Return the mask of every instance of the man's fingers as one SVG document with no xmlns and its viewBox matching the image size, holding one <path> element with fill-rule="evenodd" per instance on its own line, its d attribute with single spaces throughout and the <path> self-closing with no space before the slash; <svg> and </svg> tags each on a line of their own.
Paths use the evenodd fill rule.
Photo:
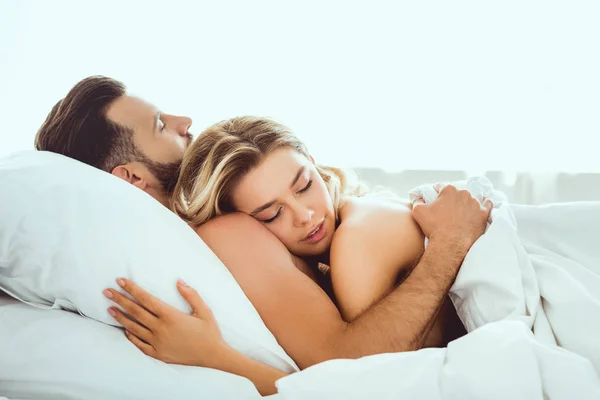
<svg viewBox="0 0 600 400">
<path fill-rule="evenodd" d="M 486 198 L 483 203 L 483 207 L 487 209 L 487 210 L 491 210 L 494 206 L 493 201 L 487 198 Z"/>
<path fill-rule="evenodd" d="M 114 307 L 112 307 L 107 310 L 115 320 L 116 320 L 127 330 L 143 340 L 148 343 L 150 343 L 152 338 L 152 334 L 150 330 L 136 322 L 127 317 L 123 312 Z"/>
<path fill-rule="evenodd" d="M 189 286 L 181 279 L 177 283 L 177 287 L 180 293 L 192 308 L 194 316 L 204 319 L 208 318 L 210 319 L 214 318 L 212 311 L 208 305 L 204 301 L 197 292 L 196 290 Z"/>
<path fill-rule="evenodd" d="M 127 313 L 149 329 L 153 328 L 157 319 L 155 315 L 150 312 L 121 293 L 113 289 L 106 289 L 103 293 L 108 298 L 115 303 L 123 308 Z"/>
<path fill-rule="evenodd" d="M 153 296 L 129 280 L 124 278 L 118 278 L 116 283 L 120 286 L 136 300 L 140 304 L 145 308 L 157 316 L 161 316 L 161 313 L 167 305 L 159 299 Z"/>
<path fill-rule="evenodd" d="M 437 183 L 433 185 L 433 189 L 439 194 L 446 186 L 448 186 L 447 184 L 440 182 Z"/>
<path fill-rule="evenodd" d="M 485 199 L 482 205 L 489 215 L 494 206 L 493 201 L 489 199 Z"/>
<path fill-rule="evenodd" d="M 421 214 L 422 211 L 424 211 L 419 209 L 426 206 L 426 204 L 423 198 L 415 200 L 412 204 L 412 208 L 413 218 L 416 218 L 416 215 Z"/>
</svg>

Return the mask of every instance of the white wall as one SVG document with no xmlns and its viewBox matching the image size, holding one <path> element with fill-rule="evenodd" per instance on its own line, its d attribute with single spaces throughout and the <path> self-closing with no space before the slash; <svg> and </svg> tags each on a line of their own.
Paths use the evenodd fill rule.
<svg viewBox="0 0 600 400">
<path fill-rule="evenodd" d="M 565 173 L 509 173 L 501 171 L 486 171 L 479 174 L 485 176 L 491 181 L 495 188 L 505 193 L 511 203 L 539 205 L 556 202 L 589 201 L 600 201 L 600 174 L 588 173 L 573 174 Z M 393 173 L 374 168 L 359 168 L 354 170 L 362 182 L 366 183 L 368 187 L 384 186 L 406 199 L 410 190 L 424 183 L 463 181 L 472 175 L 465 171 L 455 171 L 411 170 Z"/>
<path fill-rule="evenodd" d="M 135 94 L 142 95 L 166 111 L 193 116 L 196 134 L 213 122 L 239 114 L 269 115 L 291 126 L 305 140 L 318 162 L 348 167 L 378 167 L 389 171 L 416 170 L 460 170 L 472 175 L 491 170 L 509 171 L 600 172 L 598 157 L 600 126 L 600 50 L 600 3 L 596 1 L 548 2 L 544 1 L 458 2 L 338 1 L 309 0 L 298 2 L 264 1 L 63 1 L 1 0 L 0 5 L 0 156 L 15 150 L 31 148 L 35 132 L 52 105 L 79 79 L 92 74 L 104 74 L 123 80 Z"/>
</svg>

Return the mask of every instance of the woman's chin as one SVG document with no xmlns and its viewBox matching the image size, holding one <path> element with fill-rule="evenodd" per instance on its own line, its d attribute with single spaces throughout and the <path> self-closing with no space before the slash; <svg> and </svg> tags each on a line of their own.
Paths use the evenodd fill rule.
<svg viewBox="0 0 600 400">
<path fill-rule="evenodd" d="M 319 243 L 309 247 L 305 247 L 301 249 L 298 249 L 298 252 L 291 252 L 300 257 L 309 258 L 314 259 L 322 263 L 328 263 L 328 259 L 327 261 L 322 260 L 323 257 L 328 256 L 328 251 L 330 247 L 328 243 Z"/>
</svg>

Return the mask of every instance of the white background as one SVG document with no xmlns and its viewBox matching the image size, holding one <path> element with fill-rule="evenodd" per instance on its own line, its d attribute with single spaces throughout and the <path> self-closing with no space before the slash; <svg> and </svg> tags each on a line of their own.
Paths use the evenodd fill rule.
<svg viewBox="0 0 600 400">
<path fill-rule="evenodd" d="M 0 0 L 0 155 L 32 147 L 35 132 L 50 109 L 80 78 L 99 73 L 123 80 L 133 94 L 140 95 L 167 112 L 192 116 L 195 135 L 214 122 L 240 114 L 268 115 L 292 127 L 307 144 L 318 162 L 345 167 L 375 166 L 392 171 L 408 169 L 538 171 L 600 172 L 600 1 L 459 1 L 455 2 L 345 1 L 35 1 Z"/>
</svg>

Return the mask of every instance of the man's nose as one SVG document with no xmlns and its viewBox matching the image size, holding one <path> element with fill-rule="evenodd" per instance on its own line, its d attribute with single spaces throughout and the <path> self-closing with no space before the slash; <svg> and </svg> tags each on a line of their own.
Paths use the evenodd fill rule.
<svg viewBox="0 0 600 400">
<path fill-rule="evenodd" d="M 190 127 L 192 124 L 192 119 L 189 117 L 181 116 L 183 117 L 176 117 L 178 118 L 177 127 L 177 133 L 181 136 L 186 136 Z"/>
<path fill-rule="evenodd" d="M 181 136 L 186 136 L 190 127 L 192 124 L 192 119 L 188 117 L 184 116 L 177 116 L 171 115 L 165 116 L 163 113 L 163 118 L 166 118 L 166 123 L 168 127 L 170 125 L 171 129 Z"/>
</svg>

